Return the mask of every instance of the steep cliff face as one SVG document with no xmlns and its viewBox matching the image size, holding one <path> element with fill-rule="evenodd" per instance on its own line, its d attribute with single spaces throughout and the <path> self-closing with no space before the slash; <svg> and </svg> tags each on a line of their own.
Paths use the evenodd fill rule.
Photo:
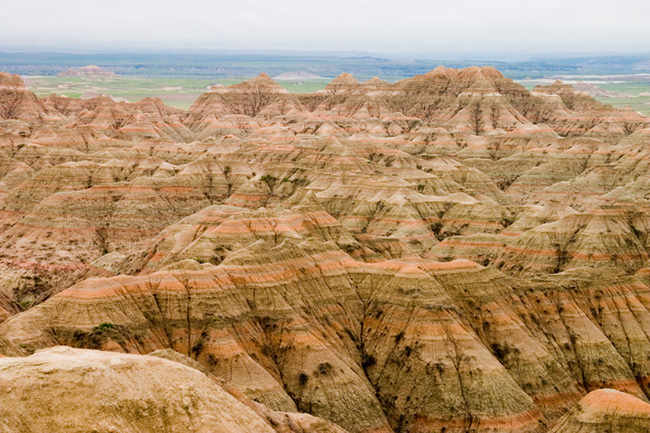
<svg viewBox="0 0 650 433">
<path fill-rule="evenodd" d="M 513 269 L 519 272 L 559 272 L 566 269 L 578 267 L 611 267 L 633 272 L 644 266 L 648 255 L 645 245 L 648 221 L 648 214 L 633 215 L 621 209 L 609 209 L 580 214 L 570 214 L 554 222 L 540 225 L 521 234 L 508 245 L 503 248 L 503 261 L 499 264 L 502 268 Z"/>
<path fill-rule="evenodd" d="M 40 100 L 15 76 L 0 74 L 0 353 L 15 356 L 58 345 L 144 355 L 153 352 L 199 369 L 227 389 L 228 413 L 256 431 L 299 432 L 543 432 L 598 431 L 602 418 L 627 426 L 645 426 L 645 411 L 619 417 L 596 405 L 599 388 L 612 388 L 644 401 L 650 396 L 649 234 L 650 230 L 650 121 L 634 112 L 609 108 L 559 82 L 530 92 L 491 68 L 441 69 L 393 83 L 341 75 L 318 93 L 291 94 L 265 75 L 236 85 L 210 89 L 187 111 L 173 109 L 152 98 L 129 104 L 102 97 L 83 100 L 53 96 Z M 7 362 L 27 377 L 33 369 L 30 359 L 50 363 L 49 357 L 103 363 L 137 358 L 57 349 Z M 185 407 L 161 381 L 153 392 L 143 381 L 132 399 L 159 392 L 167 398 L 153 401 L 155 407 Z M 190 413 L 168 425 L 189 425 L 211 409 L 192 406 Z M 22 389 L 24 399 L 9 402 L 15 406 L 41 398 Z M 54 415 L 38 413 L 35 418 L 51 419 L 64 430 L 70 427 Z M 81 376 L 69 370 L 61 380 L 77 384 Z M 197 381 L 201 401 L 216 398 Z M 622 407 L 640 405 L 611 392 Z M 136 420 L 126 417 L 123 430 L 140 428 Z M 162 378 L 177 368 L 155 366 Z"/>
<path fill-rule="evenodd" d="M 645 331 L 648 287 L 638 280 L 609 271 L 595 276 L 588 272 L 575 272 L 515 285 L 502 274 L 467 261 L 439 263 L 415 259 L 364 264 L 349 257 L 330 241 L 325 244 L 304 232 L 304 236 L 256 242 L 232 251 L 218 267 L 185 259 L 146 276 L 89 279 L 6 321 L 0 329 L 3 352 L 12 355 L 57 344 L 141 353 L 168 347 L 196 359 L 211 373 L 274 410 L 302 410 L 331 420 L 350 431 L 371 431 L 391 428 L 398 431 L 428 431 L 443 427 L 453 432 L 475 427 L 480 431 L 543 431 L 588 390 L 611 386 L 645 399 L 649 366 L 644 355 L 650 348 Z"/>
<path fill-rule="evenodd" d="M 531 397 L 522 390 L 516 380 L 483 343 L 467 321 L 456 310 L 454 299 L 462 289 L 457 278 L 461 276 L 465 284 L 479 288 L 496 284 L 470 261 L 434 265 L 388 262 L 366 265 L 356 262 L 331 243 L 323 244 L 313 238 L 302 241 L 287 239 L 274 247 L 261 240 L 230 254 L 218 267 L 186 260 L 146 276 L 88 280 L 5 322 L 2 329 L 3 350 L 14 354 L 55 343 L 143 353 L 168 347 L 199 360 L 208 370 L 248 396 L 276 410 L 296 409 L 329 419 L 350 431 L 379 431 L 428 429 L 448 425 L 452 431 L 463 431 L 473 425 L 486 425 L 484 431 L 538 431 L 543 416 Z"/>
</svg>

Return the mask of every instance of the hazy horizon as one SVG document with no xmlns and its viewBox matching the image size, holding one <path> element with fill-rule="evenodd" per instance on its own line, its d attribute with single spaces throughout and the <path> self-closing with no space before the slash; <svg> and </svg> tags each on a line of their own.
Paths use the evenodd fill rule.
<svg viewBox="0 0 650 433">
<path fill-rule="evenodd" d="M 329 58 L 376 57 L 390 60 L 403 61 L 423 60 L 432 61 L 466 61 L 522 62 L 552 60 L 628 57 L 650 58 L 650 48 L 644 51 L 616 52 L 607 51 L 599 52 L 572 52 L 562 53 L 552 52 L 536 54 L 512 52 L 507 53 L 489 52 L 475 52 L 433 53 L 376 52 L 359 50 L 328 50 L 254 49 L 198 49 L 194 48 L 180 49 L 118 47 L 111 49 L 86 49 L 71 47 L 0 47 L 0 53 L 15 54 L 77 55 L 81 56 L 122 55 L 129 56 L 167 54 L 175 56 L 189 55 L 208 56 L 272 56 Z"/>
<path fill-rule="evenodd" d="M 643 54 L 648 52 L 650 2 L 623 0 L 616 2 L 575 0 L 569 4 L 556 0 L 534 5 L 513 0 L 500 0 L 489 3 L 473 0 L 453 3 L 437 1 L 407 0 L 398 4 L 386 1 L 334 1 L 315 4 L 291 0 L 273 3 L 260 0 L 246 0 L 235 3 L 210 2 L 203 0 L 187 0 L 179 10 L 176 2 L 161 0 L 155 3 L 119 0 L 93 2 L 91 6 L 80 0 L 49 2 L 42 0 L 26 0 L 4 5 L 0 23 L 0 51 L 95 52 L 125 52 L 197 50 L 345 52 L 357 52 L 404 57 L 521 59 L 552 56 L 565 57 L 594 55 Z"/>
</svg>

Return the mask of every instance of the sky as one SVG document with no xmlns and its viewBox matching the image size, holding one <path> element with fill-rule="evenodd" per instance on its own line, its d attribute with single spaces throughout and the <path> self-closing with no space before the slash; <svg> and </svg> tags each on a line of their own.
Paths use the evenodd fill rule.
<svg viewBox="0 0 650 433">
<path fill-rule="evenodd" d="M 82 51 L 91 52 L 202 49 L 352 51 L 461 58 L 468 55 L 476 57 L 595 54 L 650 53 L 650 1 L 628 0 L 548 0 L 540 1 L 518 0 L 373 0 L 232 0 L 227 2 L 220 0 L 23 0 L 0 3 L 0 51 Z"/>
</svg>

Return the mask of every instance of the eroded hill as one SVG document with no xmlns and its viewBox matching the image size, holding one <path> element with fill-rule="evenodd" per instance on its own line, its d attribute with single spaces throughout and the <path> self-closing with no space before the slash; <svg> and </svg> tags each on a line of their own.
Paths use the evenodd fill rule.
<svg viewBox="0 0 650 433">
<path fill-rule="evenodd" d="M 442 68 L 391 84 L 375 78 L 362 83 L 346 73 L 319 92 L 292 95 L 264 74 L 245 83 L 208 90 L 187 112 L 168 107 L 155 98 L 128 104 L 104 97 L 83 100 L 56 96 L 37 98 L 16 75 L 0 75 L 0 353 L 18 357 L 57 345 L 144 355 L 170 349 L 222 386 L 189 399 L 226 399 L 246 431 L 450 432 L 579 432 L 611 415 L 598 413 L 585 422 L 583 412 L 597 412 L 603 399 L 640 402 L 623 415 L 620 425 L 645 425 L 650 387 L 650 267 L 648 263 L 650 219 L 650 120 L 634 112 L 605 106 L 559 82 L 529 91 L 489 67 L 458 70 Z M 26 358 L 10 358 L 10 375 L 31 375 L 33 360 L 66 358 L 67 362 L 153 362 L 73 350 L 51 349 Z M 212 425 L 194 423 L 192 412 L 173 420 L 193 432 Z M 176 407 L 187 403 L 155 398 L 150 407 Z M 603 387 L 623 391 L 627 398 L 598 394 Z M 139 427 L 124 413 L 127 428 L 157 428 L 155 423 Z M 153 393 L 142 385 L 133 398 Z M 41 398 L 25 391 L 24 401 Z M 70 383 L 81 379 L 67 371 Z"/>
</svg>

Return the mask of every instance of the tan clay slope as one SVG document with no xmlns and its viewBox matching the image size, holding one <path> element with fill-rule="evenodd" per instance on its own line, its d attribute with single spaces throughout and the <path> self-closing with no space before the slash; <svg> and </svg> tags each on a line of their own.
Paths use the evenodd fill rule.
<svg viewBox="0 0 650 433">
<path fill-rule="evenodd" d="M 581 400 L 576 407 L 567 413 L 549 433 L 599 433 L 603 432 L 636 433 L 650 431 L 650 405 L 647 403 L 627 394 L 610 389 L 602 389 L 590 393 Z"/>
<path fill-rule="evenodd" d="M 291 147 L 284 142 L 286 129 L 261 128 L 242 140 L 225 138 L 213 143 L 196 143 L 187 146 L 149 140 L 137 142 L 132 150 L 105 148 L 88 154 L 74 153 L 75 161 L 44 167 L 32 178 L 18 185 L 5 197 L 3 215 L 8 225 L 2 241 L 5 260 L 18 269 L 13 271 L 15 279 L 23 281 L 33 275 L 45 282 L 46 292 L 63 288 L 64 282 L 53 281 L 43 270 L 50 268 L 66 274 L 67 282 L 73 281 L 79 271 L 101 254 L 112 252 L 127 254 L 162 227 L 208 204 L 224 202 L 232 205 L 253 208 L 275 205 L 294 194 L 299 194 L 311 183 L 326 179 L 339 181 L 339 170 L 351 171 L 350 182 L 369 180 L 372 166 L 380 165 L 392 182 L 381 182 L 373 188 L 378 198 L 388 183 L 394 183 L 409 191 L 400 191 L 390 200 L 403 201 L 422 185 L 425 194 L 446 195 L 452 191 L 465 191 L 486 202 L 485 210 L 455 209 L 442 232 L 461 230 L 463 226 L 480 231 L 485 224 L 492 232 L 502 229 L 500 221 L 509 212 L 490 201 L 504 202 L 505 198 L 495 185 L 477 170 L 449 161 L 433 161 L 425 171 L 414 168 L 419 164 L 403 151 L 398 162 L 393 159 L 375 160 L 365 143 L 359 152 L 352 145 L 329 139 L 321 143 L 303 137 L 291 139 Z M 407 203 L 383 221 L 377 221 L 365 240 L 376 256 L 393 257 L 428 250 L 437 239 L 428 219 Z M 14 158 L 30 161 L 34 165 L 44 163 L 43 147 L 54 147 L 55 142 L 20 149 Z M 374 203 L 345 210 L 354 213 L 351 218 L 365 218 Z M 16 296 L 17 303 L 39 301 L 44 295 L 36 296 Z M 444 199 L 436 197 L 438 208 L 447 206 Z M 90 152 L 94 145 L 75 147 Z M 282 142 L 273 141 L 274 134 L 282 135 Z M 481 219 L 481 213 L 489 217 L 485 223 Z M 408 178 L 408 184 L 400 181 L 400 177 Z M 71 194 L 55 194 L 65 190 Z"/>
<path fill-rule="evenodd" d="M 649 321 L 646 286 L 631 278 L 626 282 L 615 274 L 570 274 L 513 289 L 502 275 L 468 262 L 387 262 L 365 265 L 350 259 L 331 243 L 324 247 L 313 241 L 286 240 L 275 247 L 262 240 L 230 254 L 218 267 L 186 260 L 148 276 L 88 280 L 5 322 L 0 328 L 3 349 L 7 354 L 60 343 L 144 353 L 167 346 L 193 357 L 228 384 L 277 410 L 291 410 L 292 406 L 332 420 L 354 432 L 385 426 L 383 411 L 395 430 L 420 431 L 446 426 L 449 431 L 463 431 L 473 425 L 484 426 L 477 431 L 537 431 L 540 410 L 552 422 L 586 391 L 606 386 L 618 388 L 644 398 L 650 367 L 643 355 L 650 347 L 644 328 Z"/>
<path fill-rule="evenodd" d="M 544 419 L 534 402 L 458 314 L 454 306 L 458 277 L 473 291 L 493 290 L 497 287 L 481 269 L 469 262 L 416 266 L 398 262 L 362 266 L 328 243 L 284 241 L 277 248 L 260 241 L 231 254 L 217 267 L 186 261 L 145 277 L 118 277 L 102 280 L 88 280 L 5 322 L 0 330 L 5 350 L 14 351 L 60 343 L 146 353 L 157 348 L 169 347 L 196 358 L 213 373 L 248 396 L 277 409 L 288 410 L 292 407 L 329 419 L 351 431 L 388 431 L 387 418 L 393 428 L 408 432 L 448 425 L 449 431 L 460 432 L 475 423 L 486 426 L 478 431 L 539 431 L 539 421 Z M 535 352 L 524 352 L 527 366 L 570 395 L 579 396 L 568 376 L 543 364 L 553 362 L 545 348 L 537 345 Z M 557 391 L 536 383 L 530 391 L 548 398 L 544 411 L 557 412 Z M 512 318 L 510 334 L 523 341 L 523 347 L 533 344 L 517 318 Z"/>
<path fill-rule="evenodd" d="M 574 271 L 531 283 L 522 280 L 515 288 L 502 274 L 467 262 L 438 263 L 415 259 L 364 264 L 345 255 L 333 242 L 304 238 L 321 231 L 328 225 L 279 232 L 278 244 L 266 218 L 248 221 L 223 215 L 216 228 L 231 220 L 243 241 L 254 232 L 267 238 L 232 250 L 218 268 L 186 259 L 147 276 L 87 280 L 0 325 L 3 351 L 9 354 L 60 343 L 143 353 L 166 346 L 194 357 L 217 376 L 246 394 L 280 410 L 298 409 L 328 418 L 353 431 L 382 426 L 383 410 L 392 426 L 409 432 L 445 425 L 462 430 L 476 423 L 502 431 L 528 431 L 540 418 L 532 413 L 539 409 L 551 422 L 584 392 L 602 387 L 614 387 L 645 398 L 650 370 L 645 354 L 650 348 L 645 330 L 650 322 L 647 285 L 614 272 Z M 365 412 L 352 426 L 352 415 L 340 405 L 351 399 Z M 284 226 L 296 216 L 280 212 L 288 218 L 277 226 Z M 499 401 L 492 396 L 499 388 Z"/>
<path fill-rule="evenodd" d="M 617 110 L 612 107 L 601 104 L 585 94 L 577 92 L 572 86 L 557 82 L 548 86 L 538 86 L 533 90 L 533 94 L 558 96 L 562 100 L 562 105 L 573 113 L 568 115 L 557 115 L 544 120 L 561 135 L 576 135 L 586 133 L 586 136 L 591 136 L 608 141 L 615 141 L 639 129 L 641 125 L 647 124 L 642 116 L 632 110 Z"/>
<path fill-rule="evenodd" d="M 265 74 L 263 73 L 252 80 L 226 87 L 214 87 L 208 92 L 199 97 L 189 110 L 191 114 L 186 123 L 195 132 L 206 126 L 209 119 L 215 120 L 228 115 L 241 115 L 251 117 L 270 117 L 286 114 L 291 111 L 301 110 L 300 103 L 282 87 Z"/>
<path fill-rule="evenodd" d="M 106 70 L 98 66 L 94 65 L 88 65 L 82 67 L 66 69 L 59 73 L 59 76 L 63 77 L 82 76 L 105 76 L 114 77 L 118 75 L 113 72 Z"/>
<path fill-rule="evenodd" d="M 339 427 L 313 417 L 288 415 L 288 423 L 281 414 L 274 414 L 275 418 L 297 428 L 282 428 L 281 424 L 273 425 L 262 409 L 256 411 L 232 396 L 204 374 L 192 368 L 159 357 L 130 355 L 62 347 L 56 347 L 41 351 L 26 358 L 4 358 L 0 359 L 0 430 L 7 433 L 56 431 L 67 433 L 83 431 L 132 433 L 157 432 L 181 433 L 190 432 L 238 433 L 343 432 Z"/>
<path fill-rule="evenodd" d="M 555 273 L 566 269 L 585 266 L 618 268 L 630 272 L 636 271 L 644 265 L 648 256 L 646 242 L 647 227 L 650 220 L 648 215 L 644 213 L 638 214 L 627 212 L 623 209 L 605 209 L 589 213 L 579 214 L 569 214 L 555 222 L 543 224 L 525 232 L 501 248 L 499 267 L 517 272 L 538 272 Z"/>
<path fill-rule="evenodd" d="M 566 288 L 580 286 L 597 287 L 604 292 L 578 294 L 566 311 L 583 311 L 581 321 L 567 320 L 564 306 L 551 310 L 543 309 L 536 312 L 548 317 L 549 328 L 536 321 L 531 322 L 526 308 L 517 309 L 507 306 L 510 283 L 497 273 L 473 271 L 480 268 L 452 266 L 453 272 L 448 284 L 457 308 L 463 309 L 465 318 L 486 344 L 502 357 L 501 362 L 516 369 L 512 371 L 525 389 L 535 397 L 539 393 L 540 402 L 549 397 L 546 386 L 553 382 L 558 386 L 559 376 L 534 384 L 529 382 L 521 363 L 531 355 L 523 349 L 536 346 L 535 357 L 556 357 L 556 367 L 571 373 L 580 386 L 586 389 L 615 384 L 641 395 L 638 385 L 645 387 L 645 380 L 640 378 L 650 375 L 647 363 L 640 358 L 637 351 L 649 345 L 642 333 L 645 321 L 644 308 L 638 302 L 643 299 L 645 286 L 639 282 L 622 283 L 626 278 L 614 273 L 594 274 L 592 282 L 588 272 L 559 274 L 554 281 L 539 289 L 551 303 L 563 305 Z M 321 241 L 333 241 L 350 254 L 365 253 L 355 245 L 349 234 L 309 198 L 293 209 L 277 213 L 265 212 L 247 213 L 235 208 L 208 208 L 164 232 L 153 246 L 143 255 L 151 269 L 160 269 L 160 260 L 176 260 L 194 257 L 206 262 L 219 263 L 246 245 L 250 245 L 257 238 L 266 239 L 266 245 L 277 246 L 287 239 L 299 241 L 312 236 Z M 599 301 L 616 303 L 622 296 L 637 304 L 630 311 L 636 311 L 632 317 L 626 308 L 617 308 L 615 315 L 625 318 L 612 321 L 603 311 L 604 306 L 588 303 L 595 297 Z M 486 329 L 493 320 L 495 324 L 504 317 L 521 328 L 528 327 L 538 341 L 509 332 L 492 334 L 498 328 Z M 597 341 L 598 349 L 587 355 L 572 339 L 584 334 Z M 598 365 L 605 358 L 609 358 L 608 364 L 617 366 L 611 371 L 605 371 Z M 522 303 L 528 303 L 526 291 L 536 292 L 523 281 Z M 596 321 L 602 330 L 588 326 L 588 320 Z M 557 336 L 555 341 L 548 340 L 546 336 L 549 331 Z M 634 354 L 624 341 L 635 342 Z M 619 335 L 618 327 L 625 330 L 628 340 Z M 540 370 L 535 375 L 556 375 L 558 371 L 545 374 Z M 485 291 L 487 286 L 488 291 L 477 298 L 476 290 Z M 502 304 L 495 316 L 495 301 Z M 579 369 L 569 367 L 579 359 Z M 439 265 L 443 268 L 448 265 L 431 263 L 432 269 Z M 134 262 L 127 259 L 125 264 L 132 267 Z M 557 352 L 557 345 L 564 345 L 561 352 Z M 533 364 L 540 361 L 532 361 L 531 368 L 540 369 Z M 639 385 L 634 384 L 635 378 L 639 379 Z M 568 349 L 572 349 L 570 353 L 561 353 Z M 475 283 L 471 278 L 480 278 Z M 560 324 L 562 330 L 554 327 Z"/>
<path fill-rule="evenodd" d="M 373 253 L 363 249 L 347 230 L 321 207 L 312 194 L 307 194 L 298 205 L 282 211 L 271 211 L 264 209 L 254 211 L 228 206 L 215 206 L 206 208 L 191 216 L 167 228 L 148 245 L 146 250 L 133 255 L 125 261 L 124 271 L 133 274 L 139 272 L 143 269 L 154 270 L 181 260 L 190 259 L 218 264 L 235 251 L 262 239 L 272 245 L 277 245 L 286 239 L 302 240 L 312 236 L 323 242 L 333 242 L 346 251 L 357 256 L 371 255 Z"/>
<path fill-rule="evenodd" d="M 258 415 L 278 433 L 347 433 L 343 429 L 329 421 L 303 413 L 297 412 L 282 412 L 274 411 L 263 405 L 247 397 L 237 389 L 226 385 L 224 381 L 214 376 L 204 367 L 194 360 L 170 349 L 164 349 L 151 352 L 149 356 L 156 357 L 176 362 L 200 371 L 216 382 L 230 394 L 243 404 L 251 409 Z"/>
</svg>

